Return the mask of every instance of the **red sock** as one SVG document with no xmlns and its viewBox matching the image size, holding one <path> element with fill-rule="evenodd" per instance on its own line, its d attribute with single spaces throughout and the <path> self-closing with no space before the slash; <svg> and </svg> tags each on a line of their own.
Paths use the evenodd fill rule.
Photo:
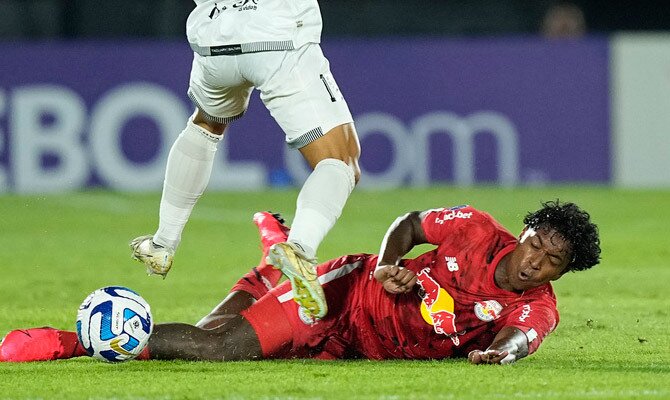
<svg viewBox="0 0 670 400">
<path fill-rule="evenodd" d="M 147 345 L 140 353 L 135 359 L 138 360 L 148 360 L 150 359 L 150 355 L 149 346 Z"/>
<path fill-rule="evenodd" d="M 276 286 L 282 275 L 281 271 L 275 268 L 271 265 L 266 264 L 265 260 L 268 254 L 269 248 L 274 244 L 286 241 L 290 229 L 281 222 L 271 212 L 259 212 L 254 215 L 254 223 L 258 226 L 261 244 L 262 257 L 257 267 L 244 277 L 252 279 L 254 275 L 259 275 L 269 283 L 269 289 Z"/>
<path fill-rule="evenodd" d="M 58 336 L 61 343 L 62 349 L 56 357 L 64 359 L 83 356 L 88 356 L 88 354 L 79 341 L 77 333 L 75 332 L 58 330 Z"/>
<path fill-rule="evenodd" d="M 246 274 L 232 287 L 231 292 L 240 291 L 247 292 L 257 300 L 259 299 L 275 286 L 281 275 L 281 271 L 272 269 L 274 268 L 267 266 L 261 269 L 254 268 Z M 275 272 L 280 274 L 276 276 Z M 266 277 L 270 274 L 270 278 Z"/>
<path fill-rule="evenodd" d="M 274 244 L 286 241 L 289 229 L 275 218 L 270 212 L 261 212 L 254 215 L 254 222 L 258 226 L 261 243 L 262 256 L 258 266 L 254 268 L 243 276 L 232 288 L 230 292 L 239 291 L 244 291 L 250 294 L 257 300 L 277 285 L 282 276 L 282 272 L 271 265 L 267 264 L 265 260 L 268 254 L 269 248 Z"/>
</svg>

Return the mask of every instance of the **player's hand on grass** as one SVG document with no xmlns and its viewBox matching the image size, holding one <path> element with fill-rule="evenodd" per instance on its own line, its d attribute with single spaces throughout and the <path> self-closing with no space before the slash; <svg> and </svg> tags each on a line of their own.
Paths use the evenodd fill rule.
<svg viewBox="0 0 670 400">
<path fill-rule="evenodd" d="M 374 277 L 381 283 L 386 291 L 393 294 L 397 294 L 406 293 L 412 290 L 417 280 L 416 274 L 410 270 L 396 265 L 382 265 L 377 267 L 374 273 Z"/>
<path fill-rule="evenodd" d="M 498 364 L 511 362 L 512 361 L 504 362 L 502 361 L 509 355 L 509 351 L 504 351 L 489 349 L 491 350 L 480 351 L 482 350 L 474 350 L 468 353 L 468 359 L 470 363 L 475 364 Z"/>
</svg>

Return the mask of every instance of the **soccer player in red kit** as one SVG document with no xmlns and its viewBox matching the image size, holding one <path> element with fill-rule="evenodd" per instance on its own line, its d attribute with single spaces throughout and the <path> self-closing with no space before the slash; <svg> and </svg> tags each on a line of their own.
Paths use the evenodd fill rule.
<svg viewBox="0 0 670 400">
<path fill-rule="evenodd" d="M 549 282 L 559 278 L 566 272 L 588 269 L 599 262 L 600 254 L 598 231 L 588 215 L 574 203 L 545 202 L 541 209 L 525 216 L 525 227 L 519 237 L 512 235 L 488 214 L 468 206 L 445 208 L 409 213 L 395 220 L 385 235 L 379 256 L 367 254 L 348 255 L 319 265 L 317 271 L 328 302 L 329 314 L 322 319 L 315 319 L 292 300 L 291 286 L 285 283 L 270 289 L 279 277 L 267 275 L 273 270 L 263 263 L 239 281 L 225 300 L 195 326 L 175 323 L 157 325 L 142 358 L 164 359 L 215 360 L 308 357 L 327 359 L 352 358 L 387 359 L 436 359 L 467 356 L 471 363 L 511 363 L 534 352 L 559 321 L 555 297 Z M 0 358 L 9 361 L 61 358 L 82 354 L 75 337 L 60 333 L 51 346 L 58 347 L 60 356 L 27 355 L 29 346 L 20 344 L 36 342 L 13 330 L 0 348 Z M 264 215 L 264 223 L 258 223 L 265 250 L 288 233 L 288 229 L 268 214 Z M 414 247 L 423 243 L 435 244 L 436 248 L 413 259 L 401 258 Z"/>
</svg>

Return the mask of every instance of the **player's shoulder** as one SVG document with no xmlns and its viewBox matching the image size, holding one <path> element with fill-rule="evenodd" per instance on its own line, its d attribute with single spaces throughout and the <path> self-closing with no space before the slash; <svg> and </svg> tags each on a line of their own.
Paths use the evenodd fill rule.
<svg viewBox="0 0 670 400">
<path fill-rule="evenodd" d="M 495 219 L 489 214 L 470 205 L 465 204 L 451 207 L 444 207 L 425 210 L 420 213 L 421 219 L 426 222 L 432 222 L 442 224 L 449 221 L 462 220 L 474 221 L 478 223 L 487 222 L 495 222 Z"/>
<path fill-rule="evenodd" d="M 524 297 L 527 302 L 529 300 L 539 302 L 543 302 L 555 308 L 557 303 L 557 300 L 551 283 L 547 283 L 542 285 L 528 290 L 524 292 Z"/>
</svg>

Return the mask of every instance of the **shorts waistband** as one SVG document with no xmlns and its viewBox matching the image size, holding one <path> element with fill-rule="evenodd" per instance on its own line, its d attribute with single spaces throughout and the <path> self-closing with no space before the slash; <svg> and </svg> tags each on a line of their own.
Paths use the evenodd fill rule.
<svg viewBox="0 0 670 400">
<path fill-rule="evenodd" d="M 231 44 L 206 47 L 202 47 L 192 43 L 190 43 L 191 49 L 196 53 L 202 56 L 214 56 L 237 55 L 248 53 L 275 51 L 295 50 L 294 41 L 288 40 L 286 41 L 267 41 L 236 44 Z"/>
</svg>

